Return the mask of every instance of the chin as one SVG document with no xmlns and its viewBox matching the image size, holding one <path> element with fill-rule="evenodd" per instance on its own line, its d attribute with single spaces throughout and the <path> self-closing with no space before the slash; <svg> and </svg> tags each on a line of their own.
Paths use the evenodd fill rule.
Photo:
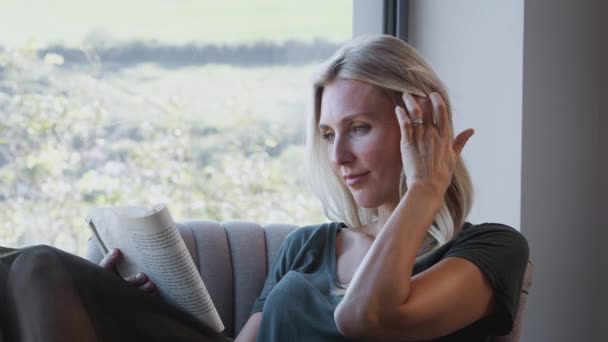
<svg viewBox="0 0 608 342">
<path fill-rule="evenodd" d="M 385 192 L 381 191 L 366 191 L 367 189 L 359 189 L 359 191 L 352 191 L 355 189 L 350 189 L 350 192 L 357 205 L 361 208 L 370 209 L 376 209 L 385 204 L 390 203 L 396 199 L 397 202 L 399 202 L 399 197 L 398 192 L 391 193 L 388 191 Z"/>
<path fill-rule="evenodd" d="M 367 198 L 362 198 L 358 197 L 353 194 L 355 201 L 359 207 L 367 209 L 374 209 L 380 206 L 380 205 L 379 201 L 373 199 Z"/>
</svg>

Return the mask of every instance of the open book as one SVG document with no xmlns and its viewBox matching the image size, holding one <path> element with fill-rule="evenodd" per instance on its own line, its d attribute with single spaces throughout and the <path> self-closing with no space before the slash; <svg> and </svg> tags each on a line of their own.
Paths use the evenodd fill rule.
<svg viewBox="0 0 608 342">
<path fill-rule="evenodd" d="M 160 204 L 151 209 L 138 207 L 120 207 L 96 208 L 91 211 L 86 219 L 104 256 L 115 247 L 121 250 L 123 257 L 117 265 L 117 270 L 123 278 L 143 271 L 155 284 L 161 296 L 166 300 L 202 321 L 215 331 L 220 332 L 224 330 L 224 326 L 182 238 L 165 204 Z"/>
</svg>

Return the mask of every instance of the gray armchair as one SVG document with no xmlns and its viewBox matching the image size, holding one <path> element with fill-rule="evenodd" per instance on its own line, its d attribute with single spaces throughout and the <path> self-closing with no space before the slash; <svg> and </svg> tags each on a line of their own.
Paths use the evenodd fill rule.
<svg viewBox="0 0 608 342">
<path fill-rule="evenodd" d="M 191 221 L 178 224 L 178 228 L 201 275 L 226 328 L 225 335 L 235 337 L 245 324 L 253 304 L 262 290 L 267 273 L 285 237 L 298 226 L 278 224 L 261 226 L 252 222 L 232 221 L 220 223 L 211 221 Z M 520 336 L 524 311 L 532 278 L 532 267 L 529 263 L 524 279 L 518 312 L 513 331 L 509 335 L 495 338 L 494 342 L 518 342 Z M 98 264 L 102 255 L 93 241 L 89 240 L 85 257 Z"/>
</svg>

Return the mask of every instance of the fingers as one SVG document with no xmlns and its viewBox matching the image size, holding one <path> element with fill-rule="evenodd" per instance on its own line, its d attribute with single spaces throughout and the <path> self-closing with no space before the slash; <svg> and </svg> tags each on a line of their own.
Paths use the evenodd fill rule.
<svg viewBox="0 0 608 342">
<path fill-rule="evenodd" d="M 424 117 L 422 109 L 420 107 L 413 96 L 406 92 L 404 92 L 402 96 L 405 105 L 408 113 L 412 121 L 419 120 L 424 120 Z"/>
<path fill-rule="evenodd" d="M 402 120 L 409 117 L 409 132 L 406 136 L 410 142 L 416 141 L 422 144 L 424 135 L 428 134 L 432 130 L 423 128 L 431 128 L 435 126 L 439 135 L 444 139 L 449 139 L 451 136 L 447 106 L 440 94 L 436 92 L 431 93 L 428 98 L 419 97 L 417 98 L 408 93 L 404 92 L 402 96 L 407 110 L 404 114 L 400 112 L 404 109 L 398 106 L 395 110 L 400 121 L 400 125 L 403 133 L 406 126 Z M 454 153 L 459 156 L 471 136 L 475 133 L 473 129 L 468 129 L 461 133 L 452 143 Z M 415 125 L 414 122 L 417 118 L 423 120 L 423 125 Z M 426 139 L 427 143 L 431 143 L 433 139 Z"/>
<path fill-rule="evenodd" d="M 426 141 L 432 140 L 434 128 L 434 124 L 436 121 L 433 115 L 433 110 L 431 102 L 427 97 L 415 97 L 408 93 L 404 92 L 402 96 L 408 113 L 412 121 L 413 138 L 418 144 L 422 144 Z M 416 120 L 423 123 L 421 124 L 416 124 Z"/>
<path fill-rule="evenodd" d="M 449 137 L 449 122 L 448 118 L 447 107 L 441 96 L 437 93 L 430 93 L 429 97 L 432 104 L 433 114 L 437 129 L 442 137 Z"/>
<path fill-rule="evenodd" d="M 126 281 L 134 285 L 138 286 L 142 286 L 149 280 L 147 276 L 143 273 L 140 272 L 140 273 L 134 275 L 128 276 L 130 277 L 125 278 Z"/>
<path fill-rule="evenodd" d="M 100 262 L 99 266 L 100 266 L 104 269 L 111 272 L 116 272 L 115 267 L 117 262 L 120 258 L 121 257 L 121 253 L 119 249 L 112 249 Z"/>
<path fill-rule="evenodd" d="M 134 285 L 140 289 L 147 292 L 154 293 L 157 291 L 156 285 L 148 278 L 146 274 L 141 272 L 139 273 L 125 278 L 126 281 Z M 101 261 L 99 265 L 106 270 L 111 272 L 116 273 L 116 265 L 122 256 L 122 254 L 119 249 L 112 249 Z"/>
<path fill-rule="evenodd" d="M 148 292 L 156 292 L 157 288 L 153 282 L 149 279 L 145 273 L 141 273 L 127 277 L 125 280 L 139 288 L 141 290 Z"/>
<path fill-rule="evenodd" d="M 395 106 L 395 112 L 398 120 L 399 126 L 401 130 L 402 142 L 404 141 L 408 143 L 412 143 L 413 139 L 412 134 L 412 130 L 411 121 L 406 112 L 404 108 L 400 106 Z"/>
<path fill-rule="evenodd" d="M 433 109 L 431 101 L 428 97 L 414 97 L 415 101 L 417 105 L 420 109 L 422 113 L 424 123 L 427 127 L 431 127 L 436 124 L 436 119 L 434 118 Z"/>
<path fill-rule="evenodd" d="M 142 290 L 151 293 L 155 293 L 157 292 L 157 288 L 155 284 L 151 281 L 147 281 L 144 285 L 139 288 Z"/>
<path fill-rule="evenodd" d="M 464 147 L 468 141 L 475 132 L 473 129 L 467 129 L 461 133 L 455 138 L 453 143 L 452 146 L 454 152 L 457 157 L 460 156 L 461 153 Z"/>
<path fill-rule="evenodd" d="M 413 96 L 404 91 L 402 96 L 405 106 L 407 110 L 406 116 L 410 115 L 409 116 L 411 123 L 411 136 L 409 140 L 411 144 L 415 142 L 421 143 L 422 131 L 423 126 L 424 122 L 423 112 L 416 102 Z M 421 121 L 423 124 L 419 124 Z"/>
</svg>

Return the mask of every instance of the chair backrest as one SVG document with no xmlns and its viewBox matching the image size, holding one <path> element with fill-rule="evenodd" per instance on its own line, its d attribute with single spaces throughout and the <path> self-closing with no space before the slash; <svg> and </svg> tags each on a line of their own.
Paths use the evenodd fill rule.
<svg viewBox="0 0 608 342">
<path fill-rule="evenodd" d="M 231 221 L 220 223 L 213 221 L 190 221 L 176 224 L 198 269 L 210 295 L 226 328 L 225 335 L 232 337 L 236 336 L 246 322 L 254 302 L 261 292 L 269 268 L 277 253 L 280 246 L 287 235 L 298 227 L 293 225 L 277 224 L 261 226 L 253 222 Z M 98 264 L 103 257 L 94 241 L 89 239 L 85 254 L 85 258 Z"/>
<path fill-rule="evenodd" d="M 225 334 L 230 337 L 236 336 L 246 322 L 253 304 L 262 290 L 267 273 L 285 237 L 299 226 L 276 224 L 262 226 L 252 222 L 232 221 L 220 223 L 212 221 L 188 221 L 177 225 L 226 328 Z M 525 278 L 516 321 L 513 331 L 508 335 L 497 339 L 496 342 L 518 342 L 519 338 L 523 313 L 531 280 L 531 267 L 529 266 Z M 93 240 L 89 239 L 85 257 L 97 264 L 103 258 Z"/>
</svg>

